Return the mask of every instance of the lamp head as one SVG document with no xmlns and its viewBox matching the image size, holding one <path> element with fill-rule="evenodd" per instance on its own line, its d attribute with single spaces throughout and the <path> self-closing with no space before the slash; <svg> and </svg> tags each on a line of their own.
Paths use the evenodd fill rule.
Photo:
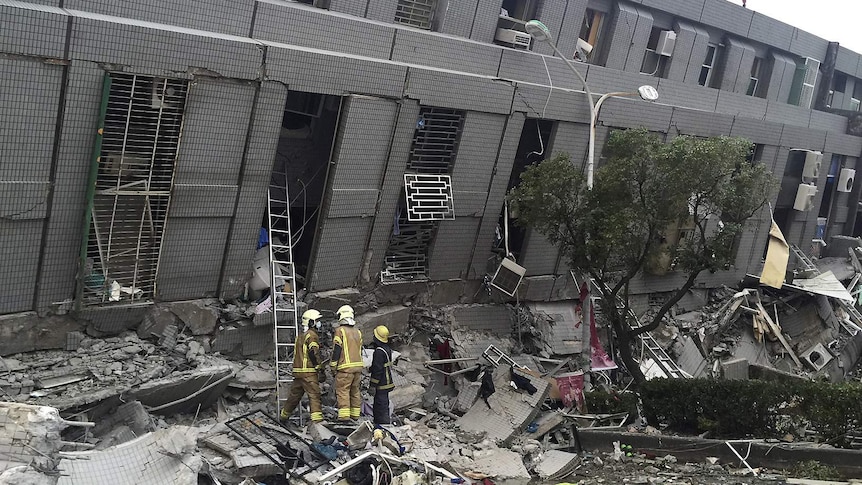
<svg viewBox="0 0 862 485">
<path fill-rule="evenodd" d="M 638 88 L 638 93 L 640 97 L 644 100 L 649 101 L 654 101 L 658 99 L 659 95 L 657 90 L 653 86 L 647 85 L 643 85 Z"/>
<path fill-rule="evenodd" d="M 537 20 L 529 20 L 525 25 L 525 29 L 532 37 L 538 41 L 548 42 L 552 42 L 552 35 L 548 27 L 541 22 Z"/>
</svg>

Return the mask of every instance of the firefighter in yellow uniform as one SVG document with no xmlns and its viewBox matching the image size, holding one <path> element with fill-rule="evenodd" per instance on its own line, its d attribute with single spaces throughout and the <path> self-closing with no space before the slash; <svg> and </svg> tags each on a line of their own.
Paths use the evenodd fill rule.
<svg viewBox="0 0 862 485">
<path fill-rule="evenodd" d="M 281 420 L 287 420 L 298 405 L 304 393 L 308 395 L 312 422 L 319 422 L 323 420 L 318 373 L 321 367 L 319 352 L 319 339 L 316 330 L 320 328 L 320 322 L 321 314 L 316 310 L 310 309 L 302 314 L 302 324 L 303 332 L 297 336 L 294 349 L 293 374 L 293 381 L 285 404 L 281 411 L 280 416 Z"/>
<path fill-rule="evenodd" d="M 336 395 L 338 408 L 338 420 L 358 419 L 360 415 L 361 405 L 360 383 L 363 367 L 363 362 L 361 353 L 362 343 L 362 333 L 355 327 L 354 310 L 348 305 L 344 305 L 337 310 L 340 326 L 335 330 L 331 360 L 332 371 L 335 376 Z"/>
</svg>

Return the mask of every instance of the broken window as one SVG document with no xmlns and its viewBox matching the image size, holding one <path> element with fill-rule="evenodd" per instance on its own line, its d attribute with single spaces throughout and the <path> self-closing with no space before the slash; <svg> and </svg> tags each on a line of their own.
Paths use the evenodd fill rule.
<svg viewBox="0 0 862 485">
<path fill-rule="evenodd" d="M 437 0 L 398 0 L 397 3 L 395 17 L 395 22 L 427 30 L 431 29 L 435 11 L 437 6 Z"/>
<path fill-rule="evenodd" d="M 760 83 L 761 74 L 763 63 L 763 59 L 759 57 L 755 57 L 751 68 L 749 84 L 747 90 L 746 95 L 753 96 L 762 97 L 762 93 L 758 90 Z"/>
<path fill-rule="evenodd" d="M 380 275 L 383 282 L 391 282 L 428 279 L 428 252 L 434 237 L 439 219 L 454 217 L 451 182 L 449 176 L 453 166 L 463 126 L 465 113 L 459 110 L 433 107 L 422 107 L 416 125 L 405 176 L 405 191 L 402 195 L 394 219 L 393 230 L 384 259 L 385 268 Z M 421 215 L 423 210 L 432 206 L 422 205 L 423 197 L 416 197 L 419 189 L 430 189 L 438 209 Z M 427 192 L 424 203 L 430 200 Z"/>
<path fill-rule="evenodd" d="M 131 301 L 151 299 L 154 295 L 161 246 L 170 198 L 175 162 L 178 150 L 188 83 L 182 80 L 159 78 L 122 73 L 110 73 L 104 114 L 104 127 L 99 155 L 95 160 L 97 171 L 91 203 L 90 222 L 80 292 L 82 303 L 94 304 L 112 301 Z"/>
<path fill-rule="evenodd" d="M 598 48 L 601 41 L 605 14 L 602 12 L 588 8 L 585 13 L 579 36 L 578 48 L 576 52 L 576 59 L 582 52 L 587 58 L 578 60 L 590 62 L 594 64 L 598 64 Z"/>
</svg>

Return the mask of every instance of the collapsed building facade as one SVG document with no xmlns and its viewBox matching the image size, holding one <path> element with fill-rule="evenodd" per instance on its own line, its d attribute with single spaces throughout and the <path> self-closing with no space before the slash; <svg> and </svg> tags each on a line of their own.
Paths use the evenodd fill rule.
<svg viewBox="0 0 862 485">
<path fill-rule="evenodd" d="M 266 224 L 268 185 L 287 187 L 297 272 L 308 291 L 319 292 L 371 283 L 412 284 L 441 303 L 473 299 L 484 277 L 494 274 L 501 251 L 504 195 L 525 165 L 555 152 L 567 151 L 578 164 L 586 157 L 589 110 L 581 86 L 546 44 L 523 39 L 523 20 L 534 17 L 548 24 L 563 53 L 576 52 L 579 39 L 592 47 L 587 61 L 578 64 L 593 92 L 631 91 L 644 83 L 658 88 L 657 103 L 611 97 L 600 113 L 597 129 L 599 151 L 610 130 L 640 126 L 665 135 L 740 135 L 756 143 L 751 159 L 768 165 L 783 184 L 773 204 L 776 219 L 790 243 L 808 250 L 814 240 L 857 233 L 858 186 L 852 179 L 862 145 L 856 115 L 862 90 L 860 54 L 724 0 L 630 2 L 566 0 L 504 4 L 391 1 L 341 2 L 316 5 L 272 0 L 206 5 L 47 2 L 3 4 L 2 54 L 5 83 L 0 247 L 4 256 L 0 313 L 62 313 L 76 306 L 90 320 L 140 319 L 140 303 L 215 297 L 230 300 L 240 295 L 251 276 L 260 227 Z M 527 273 L 518 297 L 533 302 L 569 298 L 574 294 L 564 259 L 540 234 L 511 229 L 509 249 Z M 766 209 L 750 222 L 731 269 L 701 277 L 699 287 L 711 288 L 737 281 L 760 261 L 770 224 Z M 660 276 L 644 275 L 633 290 L 642 306 L 657 302 L 679 281 L 672 271 Z M 421 218 L 416 211 L 423 201 L 404 198 L 405 184 L 433 182 L 444 202 Z M 668 240 L 686 237 L 681 227 Z M 510 298 L 494 291 L 497 302 Z"/>
<path fill-rule="evenodd" d="M 0 389 L 28 413 L 51 413 L 25 406 L 53 406 L 69 417 L 108 422 L 90 434 L 64 432 L 67 450 L 127 444 L 164 447 L 186 457 L 190 443 L 137 417 L 217 410 L 211 420 L 222 422 L 224 398 L 244 412 L 272 397 L 277 371 L 268 363 L 239 368 L 214 353 L 261 360 L 272 357 L 273 323 L 267 295 L 280 249 L 288 250 L 291 288 L 281 289 L 294 304 L 315 307 L 328 316 L 344 303 L 353 304 L 364 335 L 381 322 L 403 339 L 436 343 L 434 352 L 419 344 L 413 361 L 439 358 L 433 369 L 411 368 L 397 375 L 399 409 L 421 424 L 403 432 L 427 435 L 426 422 L 443 419 L 491 440 L 471 449 L 436 437 L 415 447 L 429 461 L 462 460 L 477 470 L 500 462 L 496 442 L 537 450 L 539 438 L 564 450 L 563 436 L 547 437 L 556 425 L 529 431 L 545 401 L 563 398 L 546 377 L 577 370 L 576 358 L 588 348 L 589 328 L 574 305 L 580 291 L 558 249 L 532 230 L 516 228 L 503 200 L 526 166 L 562 151 L 581 164 L 587 157 L 590 109 L 580 83 L 546 44 L 530 40 L 523 25 L 533 17 L 548 25 L 562 52 L 573 54 L 593 93 L 628 92 L 647 84 L 659 90 L 658 102 L 611 97 L 597 117 L 597 151 L 613 130 L 642 126 L 665 137 L 731 135 L 752 140 L 751 161 L 766 164 L 781 182 L 772 211 L 788 242 L 811 255 L 837 255 L 846 271 L 847 244 L 835 236 L 858 236 L 860 185 L 853 182 L 861 152 L 862 55 L 725 0 L 569 0 L 465 2 L 394 0 L 299 2 L 272 0 L 184 2 L 0 2 L 0 106 L 5 128 L 0 134 L 0 352 L 7 372 Z M 841 313 L 843 300 L 795 287 L 763 296 L 761 311 L 753 294 L 721 291 L 759 270 L 772 219 L 766 207 L 747 224 L 731 268 L 702 276 L 650 345 L 662 374 L 738 376 L 756 367 L 844 379 L 860 355 L 859 335 Z M 637 277 L 630 303 L 638 315 L 662 304 L 682 279 L 667 266 Z M 232 453 L 238 436 L 221 427 L 199 440 L 253 477 L 265 475 L 274 463 L 257 452 Z M 792 348 L 759 345 L 753 320 L 779 317 Z M 460 376 L 490 362 L 499 391 L 486 406 L 478 399 L 479 385 Z M 526 372 L 538 392 L 528 397 L 508 388 L 511 368 Z M 500 261 L 511 252 L 517 264 L 498 281 Z M 835 275 L 853 290 L 860 267 Z M 687 236 L 683 224 L 665 234 L 670 244 Z M 19 353 L 38 349 L 63 349 L 34 358 Z M 565 455 L 553 474 L 569 468 L 575 458 Z M 493 408 L 509 413 L 502 424 L 488 410 Z"/>
</svg>

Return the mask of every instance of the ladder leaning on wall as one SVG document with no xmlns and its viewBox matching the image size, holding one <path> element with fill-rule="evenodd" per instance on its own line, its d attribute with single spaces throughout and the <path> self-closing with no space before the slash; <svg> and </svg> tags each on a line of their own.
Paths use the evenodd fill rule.
<svg viewBox="0 0 862 485">
<path fill-rule="evenodd" d="M 270 300 L 273 318 L 275 357 L 277 412 L 282 408 L 293 380 L 292 367 L 295 341 L 298 331 L 295 273 L 292 248 L 293 243 L 290 222 L 287 174 L 273 171 L 268 192 L 268 217 L 270 276 Z"/>
</svg>

